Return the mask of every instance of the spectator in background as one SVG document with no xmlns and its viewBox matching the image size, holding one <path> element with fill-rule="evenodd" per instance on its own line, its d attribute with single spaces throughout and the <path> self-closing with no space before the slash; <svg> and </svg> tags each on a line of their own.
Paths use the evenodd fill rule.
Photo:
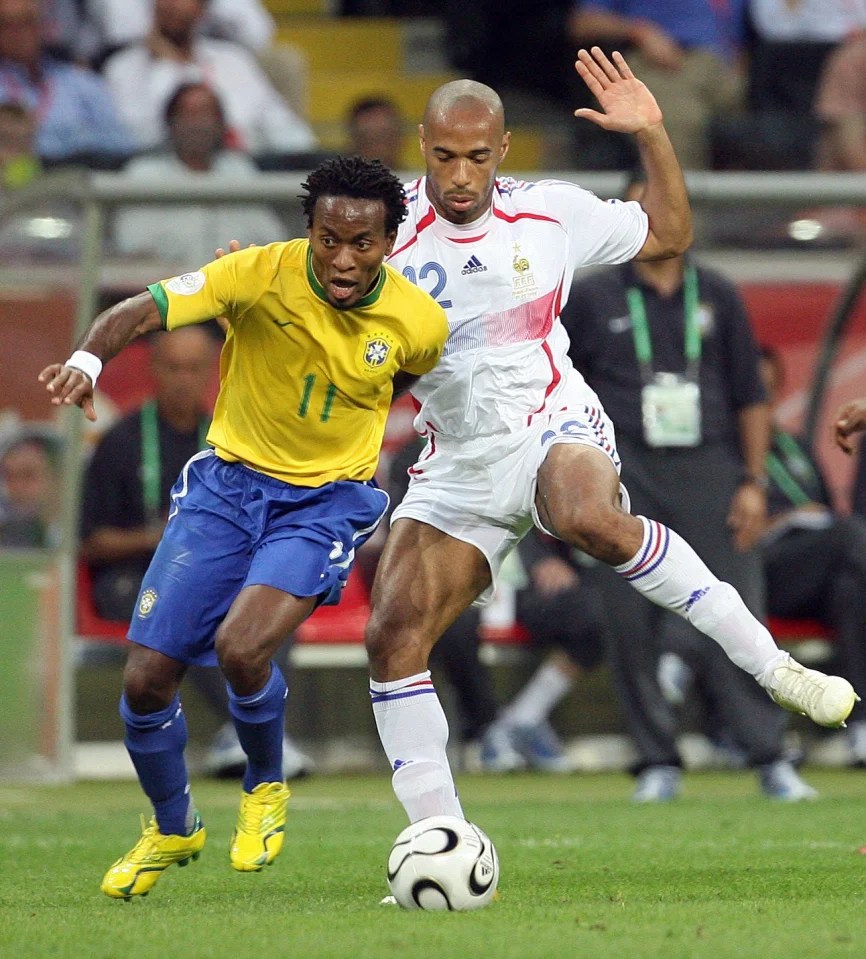
<svg viewBox="0 0 866 959">
<path fill-rule="evenodd" d="M 276 25 L 272 16 L 261 0 L 208 0 L 199 28 L 202 35 L 241 44 L 255 56 L 271 81 L 295 112 L 303 117 L 306 113 L 307 61 L 302 51 L 293 45 L 276 40 Z M 54 33 L 64 38 L 70 54 L 100 69 L 107 57 L 127 45 L 146 41 L 152 27 L 155 0 L 49 0 L 49 5 L 57 6 L 61 29 L 55 29 Z M 73 31 L 68 28 L 68 16 L 63 9 L 72 4 L 80 7 L 79 22 Z"/>
<path fill-rule="evenodd" d="M 392 170 L 400 169 L 403 165 L 402 160 L 402 152 L 404 129 L 405 124 L 399 108 L 395 102 L 387 97 L 366 97 L 356 101 L 349 109 L 346 122 L 348 136 L 345 152 L 359 155 L 367 159 L 377 159 Z"/>
<path fill-rule="evenodd" d="M 33 113 L 37 119 L 35 142 L 36 153 L 42 161 L 65 162 L 80 160 L 87 162 L 119 162 L 135 151 L 135 140 L 120 118 L 110 93 L 102 77 L 86 69 L 58 59 L 46 51 L 42 30 L 40 0 L 0 0 L 0 103 L 18 103 Z"/>
<path fill-rule="evenodd" d="M 8 441 L 0 454 L 0 547 L 37 548 L 50 548 L 60 544 L 60 518 L 59 447 L 56 439 L 44 433 L 29 430 L 21 432 Z"/>
<path fill-rule="evenodd" d="M 317 149 L 317 140 L 309 125 L 275 89 L 252 54 L 238 42 L 202 36 L 199 29 L 207 8 L 207 0 L 155 0 L 154 17 L 150 36 L 111 55 L 104 64 L 103 71 L 109 87 L 141 149 L 148 149 L 162 144 L 164 107 L 177 87 L 186 82 L 205 82 L 213 88 L 225 110 L 228 127 L 229 145 L 255 155 L 267 153 L 304 153 Z"/>
<path fill-rule="evenodd" d="M 731 130 L 739 134 L 740 167 L 757 169 L 792 169 L 807 170 L 814 167 L 818 125 L 813 108 L 819 76 L 830 53 L 850 33 L 866 26 L 866 1 L 856 0 L 748 0 L 748 115 L 729 120 Z"/>
<path fill-rule="evenodd" d="M 821 133 L 818 150 L 817 166 L 820 170 L 838 172 L 866 172 L 866 33 L 860 33 L 847 38 L 826 60 L 819 82 L 814 109 L 816 115 L 821 124 Z"/>
<path fill-rule="evenodd" d="M 581 677 L 599 667 L 604 655 L 607 619 L 598 582 L 599 571 L 596 565 L 564 543 L 533 528 L 519 544 L 516 553 L 525 573 L 525 581 L 516 596 L 516 620 L 527 629 L 533 647 L 545 651 L 544 658 L 528 681 L 500 711 L 495 721 L 487 729 L 482 745 L 482 763 L 492 770 L 496 768 L 508 744 L 529 767 L 549 772 L 566 773 L 574 769 L 550 720 L 552 712 L 572 690 Z"/>
<path fill-rule="evenodd" d="M 233 203 L 203 203 L 128 207 L 119 209 L 114 224 L 114 242 L 118 251 L 125 254 L 151 254 L 195 268 L 213 259 L 215 237 L 244 237 L 248 243 L 263 244 L 282 239 L 287 228 L 272 209 L 264 205 Z M 259 172 L 251 158 L 241 151 L 225 148 L 227 129 L 223 110 L 215 93 L 204 83 L 192 82 L 183 85 L 174 92 L 165 107 L 165 126 L 168 132 L 168 147 L 163 151 L 134 158 L 125 168 L 131 177 L 156 183 L 195 182 L 222 177 L 237 179 L 255 177 Z M 174 226 L 170 231 L 164 228 L 168 221 Z"/>
<path fill-rule="evenodd" d="M 7 191 L 18 189 L 33 180 L 41 171 L 41 164 L 35 150 L 35 136 L 38 121 L 34 113 L 17 102 L 0 103 L 0 196 Z"/>
<path fill-rule="evenodd" d="M 155 0 L 74 0 L 79 8 L 79 30 L 74 52 L 99 65 L 111 54 L 126 46 L 146 40 L 152 28 Z M 272 16 L 260 0 L 207 0 L 199 25 L 200 34 L 239 43 L 254 53 L 267 48 L 274 40 L 275 24 Z M 49 0 L 55 5 L 59 0 Z"/>
<path fill-rule="evenodd" d="M 766 458 L 770 434 L 770 414 L 758 365 L 758 351 L 742 299 L 731 281 L 685 256 L 655 261 L 639 261 L 603 270 L 576 282 L 562 318 L 571 342 L 570 356 L 617 425 L 616 438 L 623 464 L 622 477 L 634 514 L 657 516 L 694 544 L 716 576 L 733 586 L 758 618 L 766 615 L 761 558 L 754 545 L 764 528 L 766 509 Z M 711 688 L 713 702 L 759 774 L 761 789 L 770 797 L 796 802 L 816 795 L 783 756 L 783 735 L 788 721 L 762 690 L 715 645 L 704 643 L 690 623 L 649 602 L 619 576 L 607 575 L 603 581 L 610 624 L 609 662 L 624 718 L 638 752 L 635 802 L 670 801 L 680 793 L 682 761 L 677 746 L 678 717 L 663 695 L 657 677 L 662 644 L 681 652 Z M 637 173 L 626 191 L 626 199 L 640 199 L 644 188 L 644 174 Z"/>
<path fill-rule="evenodd" d="M 766 110 L 786 114 L 790 122 L 811 114 L 818 80 L 827 57 L 845 38 L 866 28 L 866 1 L 855 0 L 748 0 L 748 14 L 751 37 L 749 53 L 749 105 L 754 110 Z"/>
<path fill-rule="evenodd" d="M 45 48 L 62 59 L 77 61 L 87 66 L 86 58 L 78 57 L 77 44 L 82 28 L 82 0 L 41 0 L 42 31 Z"/>
<path fill-rule="evenodd" d="M 168 334 L 157 333 L 152 340 L 151 369 L 155 388 L 153 400 L 124 417 L 104 434 L 94 451 L 87 468 L 82 499 L 80 556 L 87 561 L 91 574 L 93 600 L 97 613 L 108 620 L 127 622 L 132 618 L 142 579 L 164 531 L 172 485 L 189 459 L 204 447 L 210 419 L 207 396 L 215 368 L 216 348 L 214 337 L 203 327 L 188 327 Z M 216 715 L 224 721 L 205 760 L 206 771 L 215 776 L 241 775 L 247 760 L 228 715 L 228 701 L 221 673 L 216 668 L 192 667 L 189 675 Z M 286 739 L 282 758 L 287 779 L 309 773 L 313 762 Z"/>
<path fill-rule="evenodd" d="M 810 448 L 789 432 L 774 424 L 773 440 L 767 463 L 770 483 L 768 496 L 769 520 L 761 545 L 767 581 L 768 613 L 782 617 L 804 617 L 818 620 L 834 629 L 841 672 L 851 681 L 866 686 L 866 519 L 861 515 L 842 516 L 835 512 L 820 466 Z M 856 704 L 847 725 L 851 760 L 855 765 L 866 765 L 866 707 Z M 780 354 L 766 346 L 762 351 L 761 370 L 773 409 L 785 378 Z"/>
<path fill-rule="evenodd" d="M 728 0 L 724 3 L 712 3 L 707 0 L 687 0 L 677 3 L 648 0 L 581 0 L 575 5 L 569 21 L 570 37 L 579 46 L 597 44 L 608 49 L 624 43 L 632 70 L 653 92 L 665 117 L 665 125 L 683 169 L 707 169 L 711 164 L 710 130 L 712 117 L 738 110 L 743 105 L 744 75 L 738 60 L 744 39 L 744 0 Z M 578 142 L 578 161 L 582 160 L 584 149 Z M 577 131 L 584 135 L 591 132 L 582 127 Z"/>
</svg>

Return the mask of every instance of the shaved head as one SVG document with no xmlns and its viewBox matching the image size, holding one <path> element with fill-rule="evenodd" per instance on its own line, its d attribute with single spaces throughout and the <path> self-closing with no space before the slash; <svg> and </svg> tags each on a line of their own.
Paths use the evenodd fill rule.
<svg viewBox="0 0 866 959">
<path fill-rule="evenodd" d="M 454 223 L 471 223 L 490 209 L 497 170 L 508 151 L 511 136 L 505 129 L 504 109 L 500 96 L 491 88 L 474 80 L 462 79 L 444 84 L 435 90 L 429 100 L 418 132 L 426 168 L 425 192 L 439 215 Z"/>
<path fill-rule="evenodd" d="M 462 111 L 486 112 L 499 126 L 504 132 L 504 108 L 500 97 L 492 88 L 476 81 L 465 79 L 461 79 L 446 83 L 435 90 L 427 103 L 422 122 L 426 126 L 439 122 L 445 122 L 452 113 Z"/>
</svg>

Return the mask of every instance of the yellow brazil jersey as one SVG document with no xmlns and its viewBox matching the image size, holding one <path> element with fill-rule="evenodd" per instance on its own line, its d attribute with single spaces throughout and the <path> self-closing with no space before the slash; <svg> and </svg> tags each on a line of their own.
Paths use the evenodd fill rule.
<svg viewBox="0 0 866 959">
<path fill-rule="evenodd" d="M 149 285 L 168 330 L 226 315 L 230 323 L 220 361 L 220 387 L 208 440 L 222 459 L 241 462 L 272 477 L 297 485 L 315 487 L 337 480 L 368 480 L 374 476 L 392 394 L 392 379 L 399 370 L 423 375 L 439 360 L 448 331 L 445 312 L 431 297 L 386 264 L 374 288 L 350 310 L 330 306 L 312 269 L 309 241 L 300 239 L 238 251 L 205 265 L 202 270 Z"/>
</svg>

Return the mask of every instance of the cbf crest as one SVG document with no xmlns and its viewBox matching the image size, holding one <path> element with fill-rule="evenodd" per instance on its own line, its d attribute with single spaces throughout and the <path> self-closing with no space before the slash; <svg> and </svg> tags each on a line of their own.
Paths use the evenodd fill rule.
<svg viewBox="0 0 866 959">
<path fill-rule="evenodd" d="M 391 343 L 382 335 L 373 335 L 366 338 L 363 351 L 363 360 L 366 368 L 372 370 L 377 370 L 384 366 L 387 361 L 391 351 L 392 347 Z"/>
<path fill-rule="evenodd" d="M 142 593 L 139 601 L 137 613 L 140 618 L 145 618 L 150 615 L 158 598 L 157 592 L 152 588 L 147 588 Z"/>
</svg>

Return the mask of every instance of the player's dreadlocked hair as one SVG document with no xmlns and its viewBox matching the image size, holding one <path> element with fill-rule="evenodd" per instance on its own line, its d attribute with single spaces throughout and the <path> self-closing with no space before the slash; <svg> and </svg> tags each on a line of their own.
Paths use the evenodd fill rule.
<svg viewBox="0 0 866 959">
<path fill-rule="evenodd" d="M 307 223 L 311 227 L 317 200 L 322 196 L 381 200 L 385 208 L 385 233 L 394 233 L 407 214 L 405 193 L 401 181 L 378 160 L 367 160 L 357 156 L 337 156 L 323 162 L 312 171 L 302 186 L 306 193 L 300 196 Z"/>
</svg>

